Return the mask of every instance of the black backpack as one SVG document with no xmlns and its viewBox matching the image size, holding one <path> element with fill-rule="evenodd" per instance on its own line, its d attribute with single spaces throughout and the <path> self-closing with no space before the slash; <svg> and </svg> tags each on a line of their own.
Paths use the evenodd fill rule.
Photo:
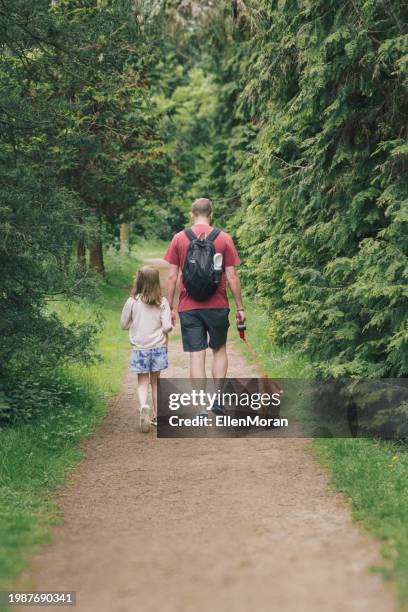
<svg viewBox="0 0 408 612">
<path fill-rule="evenodd" d="M 204 301 L 213 295 L 217 288 L 221 275 L 221 273 L 214 270 L 213 259 L 215 252 L 214 241 L 220 233 L 220 229 L 213 229 L 207 237 L 203 239 L 198 238 L 190 228 L 185 230 L 185 234 L 189 238 L 190 242 L 186 255 L 182 272 L 184 286 L 188 294 L 197 301 Z"/>
</svg>

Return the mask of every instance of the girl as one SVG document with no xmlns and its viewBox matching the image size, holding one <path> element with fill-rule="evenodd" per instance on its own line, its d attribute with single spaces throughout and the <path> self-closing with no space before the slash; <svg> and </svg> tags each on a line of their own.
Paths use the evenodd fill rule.
<svg viewBox="0 0 408 612">
<path fill-rule="evenodd" d="M 129 336 L 133 349 L 131 359 L 131 370 L 138 374 L 138 394 L 140 406 L 140 428 L 143 433 L 149 433 L 151 424 L 157 425 L 157 383 L 160 375 L 160 371 L 168 367 L 167 345 L 168 339 L 167 333 L 172 330 L 171 313 L 168 301 L 161 294 L 159 271 L 149 266 L 144 266 L 137 273 L 131 293 L 123 308 L 120 322 L 122 329 L 129 330 Z M 148 396 L 149 378 L 152 389 L 153 407 L 153 418 L 151 418 L 151 410 L 148 404 Z"/>
</svg>

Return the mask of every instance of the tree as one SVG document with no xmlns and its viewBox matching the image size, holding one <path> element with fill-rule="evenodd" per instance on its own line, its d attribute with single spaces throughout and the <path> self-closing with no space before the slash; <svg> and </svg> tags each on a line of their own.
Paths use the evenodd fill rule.
<svg viewBox="0 0 408 612">
<path fill-rule="evenodd" d="M 159 117 L 151 100 L 149 79 L 159 52 L 144 31 L 131 1 L 85 2 L 62 0 L 56 2 L 19 0 L 13 3 L 0 2 L 0 153 L 2 170 L 0 176 L 0 263 L 2 271 L 0 290 L 0 332 L 3 338 L 0 354 L 0 373 L 4 383 L 17 380 L 28 369 L 31 373 L 70 360 L 90 360 L 97 324 L 66 325 L 46 308 L 48 300 L 58 296 L 75 297 L 90 289 L 92 278 L 84 267 L 86 244 L 92 244 L 92 266 L 103 272 L 102 245 L 102 228 L 106 222 L 117 225 L 127 215 L 137 215 L 136 203 L 140 201 L 144 208 L 146 198 L 156 198 L 167 179 L 167 163 L 157 128 Z"/>
<path fill-rule="evenodd" d="M 406 280 L 408 271 L 406 152 L 407 99 L 405 93 L 406 73 L 406 7 L 403 2 L 389 3 L 378 1 L 339 5 L 334 2 L 295 3 L 255 2 L 257 20 L 254 34 L 247 45 L 252 71 L 243 81 L 243 90 L 236 112 L 245 107 L 259 127 L 257 137 L 239 171 L 245 211 L 241 217 L 240 242 L 247 252 L 248 266 L 255 277 L 255 292 L 262 296 L 271 316 L 271 332 L 276 341 L 286 343 L 311 357 L 317 370 L 326 375 L 403 376 L 408 373 L 408 334 Z"/>
<path fill-rule="evenodd" d="M 349 6 L 332 2 L 239 0 L 217 3 L 203 16 L 194 18 L 192 2 L 189 18 L 176 21 L 185 31 L 181 39 L 188 57 L 182 65 L 185 82 L 171 93 L 171 99 L 183 94 L 175 108 L 191 109 L 187 118 L 181 110 L 174 112 L 175 137 L 174 162 L 182 174 L 172 184 L 178 184 L 179 194 L 208 191 L 237 237 L 246 263 L 248 288 L 261 299 L 270 315 L 270 334 L 277 343 L 284 343 L 309 356 L 318 372 L 328 375 L 402 376 L 408 373 L 407 269 L 407 102 L 406 93 L 407 9 L 404 2 L 358 1 Z M 198 73 L 206 79 L 206 94 L 213 95 L 214 104 L 195 105 Z"/>
</svg>

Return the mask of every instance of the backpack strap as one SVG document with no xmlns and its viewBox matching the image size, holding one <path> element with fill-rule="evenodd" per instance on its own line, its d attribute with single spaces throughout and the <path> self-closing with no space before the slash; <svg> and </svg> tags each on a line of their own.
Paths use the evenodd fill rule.
<svg viewBox="0 0 408 612">
<path fill-rule="evenodd" d="M 185 235 L 189 238 L 190 241 L 192 241 L 196 239 L 197 237 L 191 228 L 188 228 L 184 230 Z"/>
<path fill-rule="evenodd" d="M 219 229 L 214 228 L 207 237 L 207 240 L 214 242 L 215 240 L 221 232 L 221 230 Z"/>
<path fill-rule="evenodd" d="M 214 228 L 206 238 L 208 240 L 212 242 L 216 239 L 221 232 L 221 230 L 219 229 Z M 190 242 L 198 238 L 191 228 L 188 228 L 184 230 L 185 235 L 189 238 Z"/>
</svg>

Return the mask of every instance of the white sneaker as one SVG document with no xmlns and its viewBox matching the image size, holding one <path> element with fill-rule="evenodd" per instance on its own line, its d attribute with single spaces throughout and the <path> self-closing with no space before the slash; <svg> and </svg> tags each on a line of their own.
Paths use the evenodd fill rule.
<svg viewBox="0 0 408 612">
<path fill-rule="evenodd" d="M 151 411 L 149 405 L 146 404 L 141 407 L 140 412 L 140 431 L 143 433 L 148 433 L 150 430 L 150 415 Z"/>
</svg>

